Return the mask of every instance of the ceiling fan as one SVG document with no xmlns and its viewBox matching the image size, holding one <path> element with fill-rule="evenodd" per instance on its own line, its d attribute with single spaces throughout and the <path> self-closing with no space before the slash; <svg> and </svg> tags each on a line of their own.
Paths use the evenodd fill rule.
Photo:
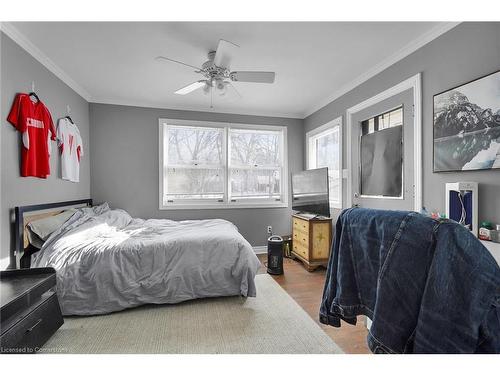
<svg viewBox="0 0 500 375">
<path fill-rule="evenodd" d="M 213 94 L 215 90 L 222 97 L 230 90 L 234 92 L 240 98 L 241 96 L 232 83 L 233 82 L 273 83 L 275 79 L 275 72 L 257 71 L 231 71 L 230 66 L 232 54 L 239 46 L 220 38 L 216 52 L 211 50 L 208 54 L 208 60 L 203 63 L 201 67 L 194 66 L 177 60 L 162 56 L 157 56 L 155 60 L 172 62 L 196 69 L 195 72 L 203 75 L 204 79 L 196 81 L 175 91 L 175 94 L 182 95 L 188 94 L 202 87 L 205 94 L 211 94 L 211 108 L 213 108 Z"/>
</svg>

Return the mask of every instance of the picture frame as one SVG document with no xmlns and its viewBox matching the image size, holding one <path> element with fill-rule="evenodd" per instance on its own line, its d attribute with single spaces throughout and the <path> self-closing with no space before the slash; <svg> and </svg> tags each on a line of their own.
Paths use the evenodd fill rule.
<svg viewBox="0 0 500 375">
<path fill-rule="evenodd" d="M 500 169 L 500 70 L 491 73 L 433 95 L 433 173 L 448 172 L 487 170 Z"/>
</svg>

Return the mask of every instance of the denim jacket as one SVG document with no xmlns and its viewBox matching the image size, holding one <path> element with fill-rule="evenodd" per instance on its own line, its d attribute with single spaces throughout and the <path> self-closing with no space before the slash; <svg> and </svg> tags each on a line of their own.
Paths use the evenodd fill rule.
<svg viewBox="0 0 500 375">
<path fill-rule="evenodd" d="M 342 320 L 355 325 L 357 315 L 367 315 L 373 322 L 367 338 L 370 349 L 375 353 L 500 353 L 500 268 L 488 250 L 466 229 L 453 221 L 432 219 L 414 212 L 392 211 L 354 208 L 343 211 L 336 224 L 335 239 L 329 261 L 320 314 L 320 322 L 339 327 Z"/>
</svg>

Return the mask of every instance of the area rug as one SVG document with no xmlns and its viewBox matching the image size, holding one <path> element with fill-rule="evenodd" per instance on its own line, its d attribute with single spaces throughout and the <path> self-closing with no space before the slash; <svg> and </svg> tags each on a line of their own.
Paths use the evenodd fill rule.
<svg viewBox="0 0 500 375">
<path fill-rule="evenodd" d="M 304 354 L 344 353 L 335 343 L 279 285 L 268 274 L 256 275 L 257 298 L 229 297 L 205 299 L 186 302 L 174 305 L 149 305 L 101 316 L 85 317 L 66 317 L 64 324 L 44 346 L 41 351 L 45 353 L 186 353 L 194 354 L 205 353 L 291 354 L 296 353 Z"/>
</svg>

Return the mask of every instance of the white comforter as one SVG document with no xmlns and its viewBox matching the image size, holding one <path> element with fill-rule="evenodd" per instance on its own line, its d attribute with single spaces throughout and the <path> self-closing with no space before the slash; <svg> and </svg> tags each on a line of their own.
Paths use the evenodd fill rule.
<svg viewBox="0 0 500 375">
<path fill-rule="evenodd" d="M 252 248 L 232 223 L 221 219 L 184 221 L 134 219 L 124 210 L 110 210 L 107 205 L 80 209 L 57 231 L 51 235 L 40 251 L 32 257 L 32 267 L 54 267 L 57 272 L 57 292 L 64 315 L 87 315 L 108 313 L 143 304 L 175 303 L 196 298 L 238 295 L 254 297 L 256 293 L 254 278 L 260 264 Z"/>
</svg>

